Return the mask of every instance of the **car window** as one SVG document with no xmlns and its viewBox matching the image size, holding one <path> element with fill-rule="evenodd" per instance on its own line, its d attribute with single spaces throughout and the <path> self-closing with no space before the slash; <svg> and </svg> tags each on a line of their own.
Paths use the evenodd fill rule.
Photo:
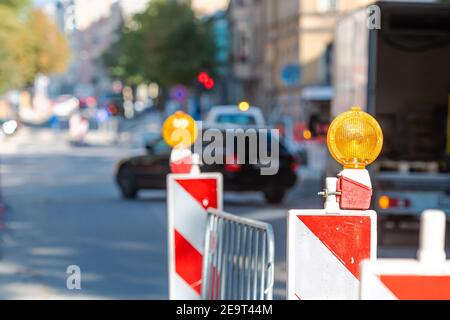
<svg viewBox="0 0 450 320">
<path fill-rule="evenodd" d="M 242 114 L 224 114 L 218 116 L 216 122 L 219 123 L 230 123 L 244 125 L 255 125 L 256 123 L 255 119 L 253 116 Z"/>
<path fill-rule="evenodd" d="M 159 140 L 151 146 L 153 146 L 153 151 L 155 155 L 161 155 L 170 154 L 171 150 L 170 146 L 169 146 L 163 139 Z"/>
</svg>

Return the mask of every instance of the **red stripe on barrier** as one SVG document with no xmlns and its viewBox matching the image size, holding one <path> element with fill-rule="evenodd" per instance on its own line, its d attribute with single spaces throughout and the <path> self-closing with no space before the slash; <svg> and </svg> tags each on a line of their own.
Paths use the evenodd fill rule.
<svg viewBox="0 0 450 320">
<path fill-rule="evenodd" d="M 450 276 L 429 276 L 387 275 L 380 275 L 380 279 L 383 283 L 395 296 L 401 300 L 450 300 Z"/>
<path fill-rule="evenodd" d="M 194 247 L 176 230 L 174 230 L 175 234 L 175 270 L 178 275 L 191 287 L 200 295 L 201 293 L 202 264 L 202 254 Z"/>
<path fill-rule="evenodd" d="M 360 275 L 359 265 L 362 260 L 370 258 L 371 236 L 371 221 L 369 216 L 318 216 L 298 215 L 298 217 L 321 242 L 328 248 L 349 271 L 358 279 Z"/>
<path fill-rule="evenodd" d="M 188 192 L 204 209 L 211 208 L 217 209 L 218 205 L 217 187 L 217 183 L 216 179 L 191 179 L 187 180 L 176 180 L 178 184 Z"/>
</svg>

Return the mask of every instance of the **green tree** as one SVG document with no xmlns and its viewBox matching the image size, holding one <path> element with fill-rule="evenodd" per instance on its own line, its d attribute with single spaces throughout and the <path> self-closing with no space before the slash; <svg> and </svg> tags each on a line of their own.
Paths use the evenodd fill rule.
<svg viewBox="0 0 450 320">
<path fill-rule="evenodd" d="M 65 70 L 70 57 L 70 52 L 68 44 L 65 38 L 58 29 L 56 25 L 51 21 L 49 19 L 45 13 L 39 10 L 34 10 L 30 13 L 27 25 L 27 30 L 33 30 L 32 35 L 29 45 L 32 51 L 33 67 L 34 74 L 42 73 L 43 74 L 50 74 L 63 72 Z"/>
<path fill-rule="evenodd" d="M 31 77 L 33 73 L 33 69 L 31 61 L 29 59 L 31 55 L 31 51 L 29 46 L 29 42 L 31 37 L 26 31 L 27 31 L 23 23 L 19 19 L 16 13 L 12 9 L 4 5 L 0 5 L 0 43 L 2 44 L 0 47 L 0 93 L 11 88 L 23 87 Z"/>
<path fill-rule="evenodd" d="M 154 81 L 166 88 L 176 84 L 192 85 L 197 73 L 202 70 L 213 72 L 215 64 L 214 57 L 215 46 L 211 36 L 209 26 L 196 18 L 190 6 L 173 1 L 153 0 L 144 12 L 134 16 L 133 20 L 128 26 L 123 28 L 119 41 L 105 58 L 105 62 L 110 68 L 112 75 L 123 79 L 130 84 L 136 84 L 142 81 Z"/>
<path fill-rule="evenodd" d="M 0 5 L 2 5 L 10 8 L 16 10 L 20 10 L 29 6 L 30 2 L 29 0 L 0 0 Z"/>
<path fill-rule="evenodd" d="M 13 88 L 21 88 L 30 84 L 39 73 L 46 74 L 50 74 L 60 72 L 64 70 L 69 59 L 69 48 L 67 42 L 54 23 L 41 11 L 32 8 L 27 0 L 0 0 L 0 93 Z"/>
</svg>

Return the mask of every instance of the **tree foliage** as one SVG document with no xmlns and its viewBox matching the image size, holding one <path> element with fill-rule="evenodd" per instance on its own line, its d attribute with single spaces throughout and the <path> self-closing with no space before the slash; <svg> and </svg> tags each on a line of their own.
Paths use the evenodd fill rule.
<svg viewBox="0 0 450 320">
<path fill-rule="evenodd" d="M 69 47 L 65 38 L 58 29 L 54 23 L 49 20 L 45 13 L 39 10 L 35 10 L 30 13 L 28 24 L 28 30 L 33 30 L 33 37 L 30 44 L 33 54 L 33 61 L 34 73 L 40 73 L 47 74 L 63 72 L 69 59 L 70 55 Z"/>
<path fill-rule="evenodd" d="M 207 70 L 213 72 L 214 64 L 214 52 L 215 48 L 209 26 L 196 18 L 190 6 L 173 1 L 152 0 L 145 11 L 134 16 L 133 21 L 123 28 L 120 39 L 105 58 L 106 63 L 110 68 L 112 75 L 123 79 L 131 85 L 143 81 L 154 81 L 165 87 L 177 84 L 191 85 L 197 74 L 200 70 Z"/>
<path fill-rule="evenodd" d="M 2 44 L 0 47 L 0 92 L 3 92 L 8 89 L 23 86 L 32 75 L 32 65 L 28 59 L 31 53 L 31 51 L 28 45 L 30 37 L 27 33 L 24 25 L 19 20 L 15 12 L 10 8 L 0 5 L 0 43 Z"/>
<path fill-rule="evenodd" d="M 21 88 L 29 84 L 33 81 L 37 74 L 50 74 L 63 71 L 69 58 L 69 48 L 67 42 L 54 23 L 50 21 L 46 14 L 39 10 L 30 7 L 27 0 L 0 0 L 0 93 L 10 89 Z"/>
<path fill-rule="evenodd" d="M 28 0 L 0 0 L 0 5 L 2 5 L 6 7 L 8 7 L 14 10 L 20 10 L 28 6 L 30 1 Z"/>
</svg>

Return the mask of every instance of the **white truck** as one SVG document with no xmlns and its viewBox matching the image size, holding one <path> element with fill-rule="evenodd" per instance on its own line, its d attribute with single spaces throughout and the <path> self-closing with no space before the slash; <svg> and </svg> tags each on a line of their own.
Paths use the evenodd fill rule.
<svg viewBox="0 0 450 320">
<path fill-rule="evenodd" d="M 369 168 L 374 189 L 373 206 L 378 212 L 381 222 L 386 218 L 398 222 L 411 217 L 417 217 L 422 210 L 432 208 L 442 209 L 450 216 L 450 4 L 407 2 L 387 2 L 381 1 L 374 3 L 381 11 L 380 29 L 370 29 L 367 25 L 367 20 L 371 14 L 364 8 L 349 13 L 340 20 L 336 30 L 334 48 L 334 82 L 335 94 L 332 104 L 332 118 L 354 105 L 360 106 L 375 117 L 379 122 L 384 132 L 384 145 L 380 157 Z M 328 160 L 327 165 L 327 176 L 334 176 L 338 170 L 333 160 Z"/>
</svg>

